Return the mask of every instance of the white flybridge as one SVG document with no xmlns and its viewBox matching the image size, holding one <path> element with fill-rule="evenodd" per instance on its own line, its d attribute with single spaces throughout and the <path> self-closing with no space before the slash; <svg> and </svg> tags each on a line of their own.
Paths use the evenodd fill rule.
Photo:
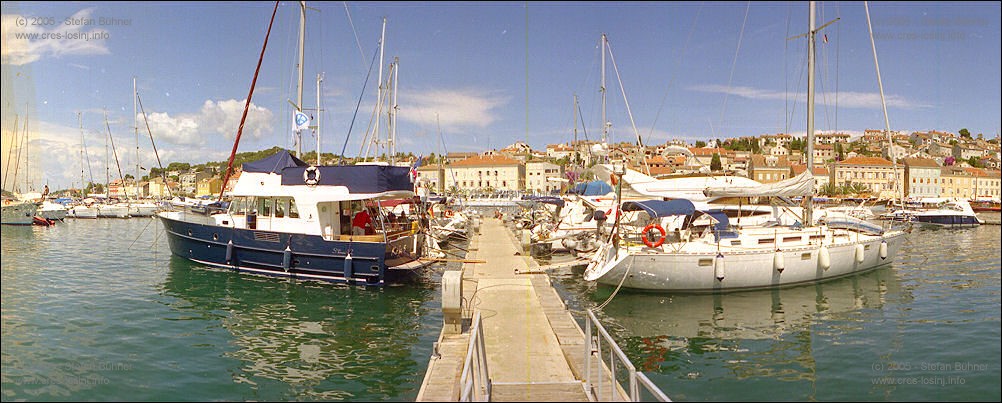
<svg viewBox="0 0 1002 403">
<path fill-rule="evenodd" d="M 607 242 L 596 252 L 584 274 L 586 280 L 635 289 L 680 292 L 712 292 L 767 288 L 810 283 L 867 271 L 893 262 L 905 233 L 898 230 L 887 230 L 847 215 L 821 210 L 815 218 L 811 204 L 814 191 L 813 158 L 808 150 L 808 168 L 803 175 L 778 183 L 759 185 L 733 183 L 726 186 L 709 186 L 703 191 L 704 201 L 714 198 L 745 200 L 753 198 L 774 200 L 799 196 L 805 198 L 805 208 L 772 206 L 772 216 L 732 225 L 728 212 L 710 203 L 700 202 L 698 206 L 688 199 L 633 201 L 621 203 L 623 213 Z M 813 144 L 814 128 L 814 71 L 815 9 L 813 1 L 810 5 L 808 63 L 808 145 Z M 630 182 L 631 176 L 624 170 L 614 173 L 622 195 L 623 182 Z M 658 182 L 649 182 L 632 185 L 633 190 L 651 191 Z M 800 218 L 790 222 L 790 217 Z"/>
</svg>

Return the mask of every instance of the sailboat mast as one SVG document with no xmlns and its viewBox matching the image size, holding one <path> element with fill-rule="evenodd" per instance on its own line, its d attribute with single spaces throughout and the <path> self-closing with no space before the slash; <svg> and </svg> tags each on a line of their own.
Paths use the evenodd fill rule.
<svg viewBox="0 0 1002 403">
<path fill-rule="evenodd" d="M 815 76 L 815 40 L 816 36 L 815 27 L 816 23 L 815 10 L 815 2 L 811 1 L 809 5 L 808 57 L 807 108 L 807 170 L 813 175 L 814 158 L 813 160 L 814 126 Z M 813 194 L 808 196 L 805 206 L 804 214 L 805 224 L 809 226 L 813 224 Z"/>
<path fill-rule="evenodd" d="M 302 112 L 303 93 L 304 71 L 305 39 L 306 1 L 300 1 L 300 21 L 299 38 L 298 71 L 297 101 L 296 106 L 299 111 Z M 302 136 L 301 131 L 297 131 L 296 136 L 297 137 L 296 144 L 296 156 L 302 158 Z"/>
<path fill-rule="evenodd" d="M 378 158 L 379 148 L 379 131 L 383 102 L 384 83 L 383 78 L 384 49 L 385 39 L 385 31 L 387 19 L 383 16 L 382 30 L 381 28 L 379 66 L 377 81 L 377 108 L 375 114 L 376 118 L 374 123 L 373 140 L 376 146 L 374 152 Z"/>
<path fill-rule="evenodd" d="M 106 199 L 110 199 L 110 191 L 109 187 L 110 181 L 110 152 L 109 145 L 110 131 L 109 127 L 109 134 L 106 138 L 106 181 L 105 183 Z M 107 115 L 107 111 L 105 111 L 105 120 L 107 125 L 108 120 Z"/>
<path fill-rule="evenodd" d="M 894 146 L 893 139 L 891 134 L 885 98 L 876 50 L 872 31 L 872 27 L 868 5 L 868 2 L 864 1 L 864 6 L 866 13 L 868 28 L 870 36 L 871 45 L 873 53 L 878 84 L 885 122 L 885 129 L 888 140 L 888 151 L 892 160 L 892 177 L 894 181 L 894 187 L 898 189 L 897 166 L 897 159 L 894 150 Z M 903 187 L 900 188 L 899 191 L 903 192 Z M 896 197 L 899 192 L 895 192 Z"/>
<path fill-rule="evenodd" d="M 78 111 L 78 124 L 80 129 L 81 137 L 80 159 L 81 179 L 81 198 L 86 197 L 85 189 L 86 189 L 84 170 L 84 132 L 82 126 L 82 113 Z"/>
<path fill-rule="evenodd" d="M 140 161 L 138 125 L 138 111 L 136 97 L 137 99 L 137 93 L 136 78 L 134 75 L 133 80 L 133 89 L 134 91 L 133 95 L 134 111 L 133 115 L 134 117 L 134 127 L 136 142 L 136 160 L 135 165 L 136 165 L 134 181 L 136 189 L 137 200 L 139 197 L 139 186 L 138 186 L 140 175 Z"/>
<path fill-rule="evenodd" d="M 396 136 L 398 105 L 397 101 L 398 95 L 398 81 L 399 59 L 395 56 L 393 66 L 393 104 L 391 108 L 391 119 L 390 123 L 391 127 L 390 140 L 390 164 L 393 165 L 395 160 L 396 150 Z"/>
<path fill-rule="evenodd" d="M 606 34 L 602 33 L 601 38 L 601 85 L 600 89 L 602 100 L 602 137 L 601 139 L 602 143 L 607 143 L 607 136 L 609 127 L 606 114 L 606 73 L 605 59 L 607 39 Z"/>
<path fill-rule="evenodd" d="M 316 165 L 319 166 L 321 165 L 321 160 L 320 135 L 321 131 L 320 131 L 321 101 L 321 87 L 323 79 L 323 75 L 318 73 L 317 78 L 317 91 L 316 124 Z"/>
</svg>

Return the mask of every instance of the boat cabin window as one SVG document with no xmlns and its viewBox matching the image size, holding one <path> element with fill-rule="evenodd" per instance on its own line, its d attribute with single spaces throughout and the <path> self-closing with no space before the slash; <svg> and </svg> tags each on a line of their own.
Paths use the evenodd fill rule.
<svg viewBox="0 0 1002 403">
<path fill-rule="evenodd" d="M 256 201 L 254 197 L 235 197 L 230 204 L 230 209 L 229 207 L 230 214 L 237 215 L 244 215 L 253 212 L 256 204 Z"/>
<path fill-rule="evenodd" d="M 289 199 L 288 217 L 291 218 L 298 218 L 300 217 L 296 204 L 295 199 Z"/>
<path fill-rule="evenodd" d="M 264 198 L 259 200 L 258 207 L 258 212 L 259 216 L 267 217 L 272 215 L 273 199 L 268 198 Z"/>
<path fill-rule="evenodd" d="M 276 199 L 275 212 L 275 218 L 284 218 L 288 203 L 288 199 L 282 198 Z"/>
</svg>

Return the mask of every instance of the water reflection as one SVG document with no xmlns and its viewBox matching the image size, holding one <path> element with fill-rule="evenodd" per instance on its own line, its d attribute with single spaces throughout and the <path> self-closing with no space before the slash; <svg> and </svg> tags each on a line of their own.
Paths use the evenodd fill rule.
<svg viewBox="0 0 1002 403">
<path fill-rule="evenodd" d="M 208 320 L 224 328 L 230 335 L 224 355 L 240 363 L 229 370 L 235 383 L 248 385 L 254 392 L 254 399 L 319 399 L 328 400 L 361 399 L 372 400 L 399 398 L 405 389 L 419 386 L 424 363 L 414 362 L 411 347 L 420 347 L 422 304 L 432 297 L 433 289 L 422 287 L 371 289 L 262 277 L 201 267 L 184 259 L 172 258 L 163 293 L 178 299 L 169 302 L 178 316 L 171 320 Z"/>
</svg>

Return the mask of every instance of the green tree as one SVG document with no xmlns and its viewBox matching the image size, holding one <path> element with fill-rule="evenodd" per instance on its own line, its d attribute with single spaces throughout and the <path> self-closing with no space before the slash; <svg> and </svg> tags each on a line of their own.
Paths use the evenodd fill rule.
<svg viewBox="0 0 1002 403">
<path fill-rule="evenodd" d="M 722 165 L 719 153 L 714 153 L 711 160 L 710 167 L 711 171 L 721 171 L 722 169 Z"/>
<path fill-rule="evenodd" d="M 970 139 L 971 137 L 971 135 L 968 129 L 966 128 L 961 128 L 958 133 L 962 138 L 966 138 Z"/>
<path fill-rule="evenodd" d="M 695 147 L 698 148 L 702 148 L 706 147 L 707 143 L 704 141 L 696 141 L 695 143 Z"/>
<path fill-rule="evenodd" d="M 972 167 L 980 168 L 982 167 L 980 161 L 980 159 L 975 156 L 971 156 L 967 161 Z"/>
<path fill-rule="evenodd" d="M 841 161 L 845 159 L 844 151 L 841 143 L 836 141 L 835 145 L 834 150 L 836 154 L 836 159 L 837 161 Z"/>
</svg>

